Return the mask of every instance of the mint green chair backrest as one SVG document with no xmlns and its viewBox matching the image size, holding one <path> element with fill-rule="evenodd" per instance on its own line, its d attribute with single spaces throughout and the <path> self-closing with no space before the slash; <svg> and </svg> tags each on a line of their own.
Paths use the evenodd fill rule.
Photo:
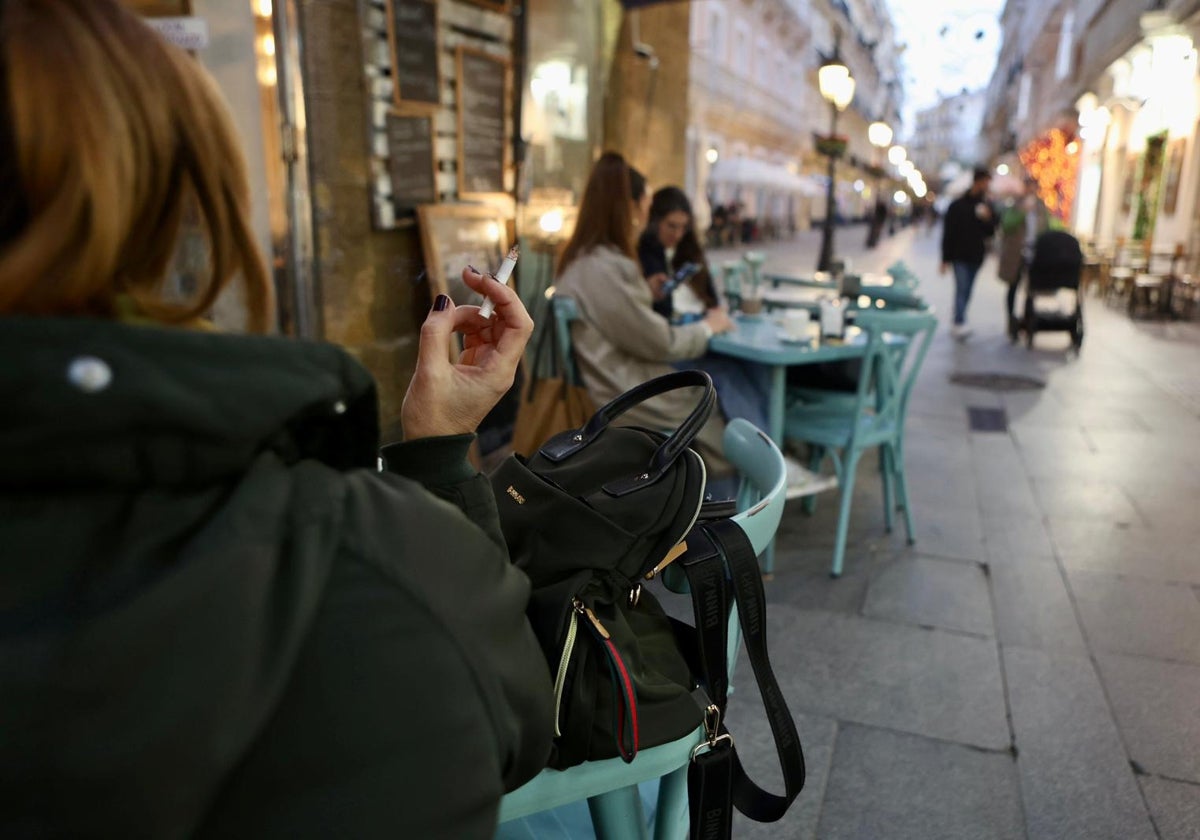
<svg viewBox="0 0 1200 840">
<path fill-rule="evenodd" d="M 874 389 L 876 422 L 881 426 L 903 424 L 911 391 L 929 348 L 937 323 L 936 315 L 928 311 L 895 312 L 891 311 L 863 310 L 856 314 L 855 323 L 868 334 L 868 347 L 864 364 L 864 375 L 860 377 L 857 398 L 858 402 L 856 416 L 862 416 L 872 389 Z M 907 338 L 903 343 L 889 344 L 887 338 L 888 334 Z"/>
<path fill-rule="evenodd" d="M 571 339 L 571 323 L 579 318 L 578 306 L 573 298 L 556 294 L 550 300 L 550 306 L 555 323 L 558 351 L 564 378 L 570 385 L 583 386 L 577 367 Z"/>
</svg>

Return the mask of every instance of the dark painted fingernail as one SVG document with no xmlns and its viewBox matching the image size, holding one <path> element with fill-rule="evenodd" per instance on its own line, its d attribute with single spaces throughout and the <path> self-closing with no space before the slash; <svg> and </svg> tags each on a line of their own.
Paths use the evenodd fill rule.
<svg viewBox="0 0 1200 840">
<path fill-rule="evenodd" d="M 473 266 L 469 264 L 468 264 L 467 268 L 474 273 L 478 275 L 482 275 L 482 272 L 481 272 Z"/>
<path fill-rule="evenodd" d="M 439 312 L 445 310 L 450 302 L 450 298 L 444 294 L 438 294 L 435 299 L 433 306 L 433 310 Z"/>
</svg>

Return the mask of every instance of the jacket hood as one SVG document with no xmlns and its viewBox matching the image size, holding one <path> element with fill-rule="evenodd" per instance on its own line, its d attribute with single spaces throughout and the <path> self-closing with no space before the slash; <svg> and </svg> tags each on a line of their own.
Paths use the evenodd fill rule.
<svg viewBox="0 0 1200 840">
<path fill-rule="evenodd" d="M 171 838 L 191 836 L 224 780 L 272 714 L 322 602 L 325 582 L 341 540 L 344 486 L 336 470 L 376 466 L 377 424 L 373 382 L 364 369 L 336 347 L 277 338 L 236 336 L 81 319 L 0 318 L 0 546 L 0 836 L 106 836 Z"/>
<path fill-rule="evenodd" d="M 375 385 L 366 370 L 335 346 L 273 337 L 241 336 L 86 319 L 4 317 L 0 323 L 0 469 L 0 490 L 98 487 L 195 487 L 241 473 L 255 456 L 265 450 L 280 451 L 288 461 L 315 455 L 335 468 L 374 467 L 378 442 Z"/>
</svg>

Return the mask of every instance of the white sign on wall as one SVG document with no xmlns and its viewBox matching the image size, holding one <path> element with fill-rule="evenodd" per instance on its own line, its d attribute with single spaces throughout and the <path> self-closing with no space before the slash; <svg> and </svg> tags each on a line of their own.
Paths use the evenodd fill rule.
<svg viewBox="0 0 1200 840">
<path fill-rule="evenodd" d="M 166 40 L 176 46 L 189 51 L 198 51 L 207 47 L 209 42 L 209 33 L 207 21 L 198 17 L 160 17 L 144 19 L 146 23 L 154 29 Z"/>
</svg>

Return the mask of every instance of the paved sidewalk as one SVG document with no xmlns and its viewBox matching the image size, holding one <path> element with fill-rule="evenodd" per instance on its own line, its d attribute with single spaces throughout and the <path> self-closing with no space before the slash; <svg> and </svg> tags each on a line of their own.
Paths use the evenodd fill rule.
<svg viewBox="0 0 1200 840">
<path fill-rule="evenodd" d="M 1200 326 L 1136 322 L 1089 299 L 1086 342 L 1078 359 L 1069 353 L 1066 334 L 1040 336 L 1033 351 L 1010 345 L 1003 334 L 1002 289 L 991 261 L 980 274 L 969 316 L 976 334 L 964 344 L 950 339 L 948 325 L 952 279 L 937 275 L 938 232 L 904 231 L 863 254 L 864 227 L 838 229 L 839 252 L 861 270 L 877 270 L 902 257 L 920 276 L 943 321 L 914 394 L 908 425 L 908 464 L 918 543 L 905 546 L 902 526 L 885 535 L 877 463 L 867 458 L 858 476 L 844 576 L 829 579 L 836 495 L 825 494 L 812 518 L 795 506 L 784 513 L 775 579 L 767 584 L 772 658 L 800 726 L 810 770 L 806 791 L 782 824 L 760 825 L 739 819 L 735 837 L 897 840 L 1200 838 Z M 772 778 L 772 751 L 747 662 L 739 664 L 730 722 L 751 771 Z M 1043 390 L 1000 393 L 954 386 L 951 372 L 1025 373 L 1048 383 Z M 794 243 L 764 245 L 770 268 L 812 271 L 819 237 L 808 231 Z M 1008 432 L 970 432 L 968 406 L 1005 409 Z"/>
</svg>

